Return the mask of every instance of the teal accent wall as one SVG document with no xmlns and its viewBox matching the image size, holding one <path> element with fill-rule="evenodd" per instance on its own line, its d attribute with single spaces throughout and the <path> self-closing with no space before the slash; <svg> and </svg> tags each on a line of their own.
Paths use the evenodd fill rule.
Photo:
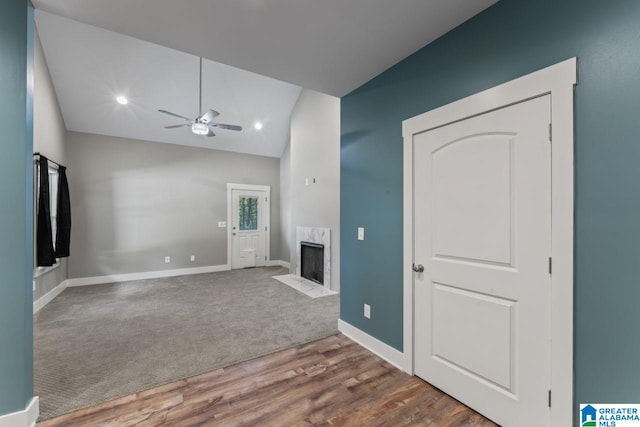
<svg viewBox="0 0 640 427">
<path fill-rule="evenodd" d="M 0 4 L 0 230 L 0 415 L 23 410 L 32 398 L 33 369 L 32 278 L 33 271 L 32 228 L 32 84 L 28 85 L 28 76 L 32 74 L 33 32 L 33 10 L 27 0 L 3 0 Z"/>
<path fill-rule="evenodd" d="M 633 0 L 596 1 L 592 0 L 502 0 L 491 7 L 341 99 L 341 318 L 393 347 L 402 351 L 402 120 L 575 56 L 579 64 L 579 83 L 575 91 L 576 210 L 575 219 L 575 402 L 640 402 L 640 2 Z M 372 305 L 372 320 L 366 320 L 362 314 L 364 302 Z M 366 241 L 356 241 L 357 226 L 366 227 Z"/>
</svg>

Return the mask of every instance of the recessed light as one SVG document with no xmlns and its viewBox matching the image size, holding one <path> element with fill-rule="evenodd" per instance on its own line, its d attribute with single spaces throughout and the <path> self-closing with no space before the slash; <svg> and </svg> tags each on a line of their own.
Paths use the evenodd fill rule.
<svg viewBox="0 0 640 427">
<path fill-rule="evenodd" d="M 124 96 L 121 95 L 116 97 L 116 100 L 119 104 L 124 105 L 128 104 L 128 99 Z"/>
<path fill-rule="evenodd" d="M 254 128 L 257 130 L 261 130 L 263 126 L 264 125 L 260 122 L 256 122 L 254 125 Z"/>
</svg>

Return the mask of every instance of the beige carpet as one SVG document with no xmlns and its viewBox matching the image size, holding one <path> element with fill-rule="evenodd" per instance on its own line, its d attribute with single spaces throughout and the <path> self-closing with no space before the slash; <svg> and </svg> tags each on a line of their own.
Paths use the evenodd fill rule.
<svg viewBox="0 0 640 427">
<path fill-rule="evenodd" d="M 324 337 L 337 333 L 339 302 L 337 295 L 313 299 L 271 278 L 288 272 L 280 267 L 270 267 L 83 287 L 69 288 L 37 314 L 34 324 L 34 372 L 35 394 L 40 397 L 41 420 L 115 398 Z"/>
</svg>

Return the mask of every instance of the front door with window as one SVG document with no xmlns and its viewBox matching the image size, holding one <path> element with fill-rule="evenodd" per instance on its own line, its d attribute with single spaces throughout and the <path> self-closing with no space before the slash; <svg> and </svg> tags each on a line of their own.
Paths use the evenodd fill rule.
<svg viewBox="0 0 640 427">
<path fill-rule="evenodd" d="M 266 266 L 266 238 L 267 228 L 265 212 L 268 207 L 268 199 L 266 191 L 246 190 L 232 190 L 231 202 L 232 206 L 231 243 L 231 269 L 261 266 Z"/>
</svg>

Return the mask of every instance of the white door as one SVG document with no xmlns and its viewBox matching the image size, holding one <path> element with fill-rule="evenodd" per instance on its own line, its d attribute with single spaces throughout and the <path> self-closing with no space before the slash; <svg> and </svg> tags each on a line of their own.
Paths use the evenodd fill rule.
<svg viewBox="0 0 640 427">
<path fill-rule="evenodd" d="M 414 273 L 415 365 L 416 374 L 504 427 L 546 426 L 550 421 L 549 397 L 550 381 L 550 308 L 551 194 L 550 99 L 548 95 L 461 121 L 414 136 L 414 270 L 424 267 L 424 273 Z"/>
<path fill-rule="evenodd" d="M 231 199 L 232 203 L 231 258 L 231 269 L 261 266 L 266 266 L 266 242 L 268 210 L 268 199 L 266 191 L 246 190 L 232 190 Z"/>
</svg>

